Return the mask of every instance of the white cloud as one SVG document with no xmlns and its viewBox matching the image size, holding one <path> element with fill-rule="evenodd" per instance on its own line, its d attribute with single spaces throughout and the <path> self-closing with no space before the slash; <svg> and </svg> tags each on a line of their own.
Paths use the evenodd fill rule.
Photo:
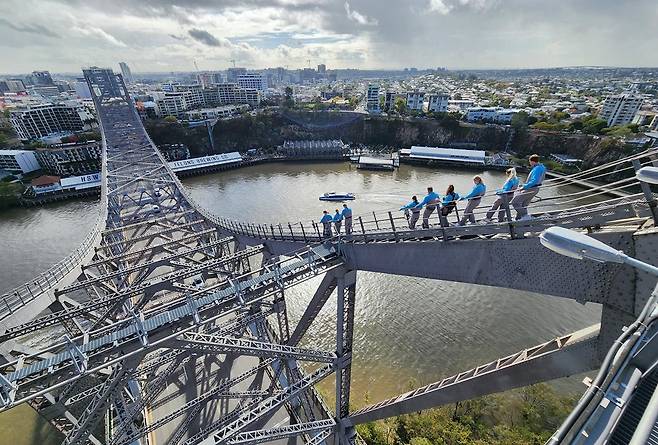
<svg viewBox="0 0 658 445">
<path fill-rule="evenodd" d="M 77 25 L 72 27 L 73 31 L 89 37 L 96 37 L 112 45 L 123 48 L 128 47 L 125 43 L 102 29 L 97 27 L 93 27 L 85 25 Z"/>
<path fill-rule="evenodd" d="M 361 25 L 375 26 L 379 23 L 376 19 L 370 18 L 362 14 L 355 10 L 351 9 L 349 3 L 345 1 L 344 6 L 348 19 L 349 19 Z"/>
<path fill-rule="evenodd" d="M 0 52 L 3 56 L 1 72 L 18 73 L 46 68 L 54 72 L 78 73 L 81 66 L 95 65 L 117 67 L 119 61 L 127 61 L 136 72 L 193 70 L 193 59 L 204 69 L 224 69 L 231 66 L 231 59 L 248 68 L 287 66 L 291 69 L 322 63 L 332 68 L 398 68 L 406 66 L 463 68 L 528 67 L 585 65 L 658 66 L 658 38 L 652 30 L 656 17 L 655 0 L 635 0 L 633 9 L 626 7 L 617 0 L 580 0 L 576 2 L 548 2 L 541 0 L 261 0 L 253 3 L 236 0 L 111 0 L 0 0 L 4 14 L 0 23 Z M 188 34 L 190 29 L 204 30 L 221 45 L 202 44 Z M 597 25 L 583 28 L 583 20 Z M 26 31 L 45 29 L 47 34 Z"/>
<path fill-rule="evenodd" d="M 429 5 L 428 7 L 429 11 L 433 12 L 437 12 L 444 15 L 448 14 L 452 9 L 452 6 L 445 3 L 444 0 L 429 0 Z"/>
</svg>

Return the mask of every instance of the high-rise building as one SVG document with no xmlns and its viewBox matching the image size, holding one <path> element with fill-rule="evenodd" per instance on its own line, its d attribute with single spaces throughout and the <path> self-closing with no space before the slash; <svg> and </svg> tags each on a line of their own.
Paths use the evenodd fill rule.
<svg viewBox="0 0 658 445">
<path fill-rule="evenodd" d="M 325 74 L 326 72 L 326 65 L 324 64 L 318 64 L 317 69 L 318 73 L 321 74 Z"/>
<path fill-rule="evenodd" d="M 183 117 L 186 110 L 198 107 L 201 103 L 198 96 L 195 91 L 176 91 L 174 92 L 162 92 L 154 94 L 155 110 L 157 115 L 161 117 L 170 116 Z"/>
<path fill-rule="evenodd" d="M 431 94 L 427 96 L 427 111 L 432 112 L 447 112 L 448 106 L 448 102 L 450 98 L 450 95 L 445 93 L 440 93 L 438 94 Z"/>
<path fill-rule="evenodd" d="M 130 69 L 126 62 L 120 62 L 119 64 L 123 78 L 126 84 L 133 84 L 134 80 Z"/>
<path fill-rule="evenodd" d="M 96 96 L 101 96 L 105 99 L 107 99 L 124 96 L 123 83 L 120 77 L 119 77 L 113 73 L 112 69 L 106 68 L 100 68 L 95 66 L 87 69 L 83 69 L 84 76 L 90 88 L 90 91 L 93 91 Z"/>
<path fill-rule="evenodd" d="M 375 84 L 369 84 L 366 94 L 366 108 L 368 112 L 372 112 L 376 113 L 380 112 L 379 93 L 379 85 Z"/>
<path fill-rule="evenodd" d="M 414 111 L 422 111 L 425 97 L 425 92 L 408 92 L 406 97 L 407 109 Z"/>
<path fill-rule="evenodd" d="M 233 68 L 228 68 L 227 71 L 227 79 L 226 79 L 228 83 L 237 83 L 238 76 L 244 74 L 248 71 L 244 68 L 235 67 Z"/>
<path fill-rule="evenodd" d="M 267 89 L 267 83 L 265 78 L 262 73 L 246 73 L 238 76 L 237 83 L 240 88 L 245 89 L 254 89 L 263 92 Z"/>
<path fill-rule="evenodd" d="M 4 80 L 4 84 L 5 84 L 8 92 L 19 92 L 26 91 L 25 85 L 23 81 L 20 79 L 8 79 Z"/>
<path fill-rule="evenodd" d="M 78 78 L 73 84 L 73 88 L 78 98 L 83 99 L 91 99 L 91 93 L 88 85 L 84 78 Z"/>
<path fill-rule="evenodd" d="M 203 72 L 197 74 L 197 82 L 204 87 L 207 87 L 216 84 L 223 83 L 223 76 L 220 72 L 214 71 L 209 72 Z"/>
<path fill-rule="evenodd" d="M 85 123 L 80 115 L 88 116 L 85 110 L 81 110 L 77 106 L 62 104 L 52 104 L 48 103 L 44 104 L 35 105 L 11 111 L 10 119 L 13 127 L 21 140 L 28 140 L 41 138 L 56 133 L 70 131 L 74 132 L 84 130 Z"/>
<path fill-rule="evenodd" d="M 605 100 L 601 111 L 599 117 L 607 122 L 608 126 L 627 125 L 632 121 L 636 113 L 640 108 L 642 104 L 642 97 L 631 94 L 626 93 L 622 94 L 608 96 Z"/>
<path fill-rule="evenodd" d="M 219 104 L 248 104 L 254 106 L 260 105 L 260 92 L 255 89 L 245 89 L 238 87 L 238 85 L 234 83 L 225 83 L 217 85 L 219 100 Z"/>
<path fill-rule="evenodd" d="M 50 86 L 54 85 L 53 80 L 49 71 L 33 71 L 31 75 L 31 80 L 34 85 L 43 86 Z"/>
</svg>

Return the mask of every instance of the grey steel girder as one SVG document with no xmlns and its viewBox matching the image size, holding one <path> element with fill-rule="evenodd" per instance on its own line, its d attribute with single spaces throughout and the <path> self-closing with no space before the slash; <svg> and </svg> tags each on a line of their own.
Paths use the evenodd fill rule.
<svg viewBox="0 0 658 445">
<path fill-rule="evenodd" d="M 243 432 L 236 435 L 225 443 L 229 445 L 253 445 L 265 442 L 293 437 L 309 432 L 330 430 L 334 427 L 336 423 L 334 419 L 326 419 L 316 421 L 279 427 L 275 428 Z"/>
<path fill-rule="evenodd" d="M 117 445 L 127 445 L 152 432 L 173 420 L 189 412 L 195 408 L 220 395 L 228 392 L 230 388 L 262 371 L 272 363 L 273 359 L 268 359 L 263 361 L 256 367 L 250 369 L 238 376 L 228 381 L 224 382 L 200 395 L 194 399 L 187 402 L 167 415 L 163 417 L 156 419 L 150 424 L 128 436 Z"/>
<path fill-rule="evenodd" d="M 295 396 L 310 386 L 316 384 L 334 371 L 334 365 L 326 365 L 285 388 L 281 393 L 266 399 L 259 403 L 253 408 L 244 413 L 234 421 L 212 434 L 214 443 L 223 443 L 230 439 L 247 426 L 284 404 L 286 401 Z"/>
<path fill-rule="evenodd" d="M 252 355 L 260 357 L 271 357 L 286 358 L 323 363 L 332 363 L 337 359 L 334 353 L 311 349 L 289 346 L 280 344 L 263 342 L 242 338 L 215 335 L 193 332 L 189 332 L 181 336 L 175 341 L 170 342 L 171 347 L 206 353 L 216 353 L 223 354 L 228 352 L 237 353 L 244 355 Z"/>
<path fill-rule="evenodd" d="M 196 328 L 195 324 L 179 330 L 178 325 L 184 318 L 191 319 L 192 315 L 202 310 L 211 314 L 209 318 L 203 320 L 204 323 L 211 322 L 220 317 L 225 316 L 226 312 L 214 315 L 213 311 L 217 302 L 234 300 L 238 289 L 231 287 L 197 299 L 194 308 L 188 305 L 176 307 L 149 317 L 142 322 L 143 327 L 129 320 L 120 322 L 114 327 L 115 332 L 108 331 L 112 326 L 101 329 L 96 337 L 87 335 L 83 338 L 74 340 L 84 342 L 77 348 L 95 363 L 81 372 L 72 367 L 74 357 L 67 351 L 54 354 L 50 357 L 26 367 L 22 365 L 24 357 L 0 367 L 2 371 L 11 370 L 8 381 L 13 385 L 18 385 L 19 381 L 24 383 L 29 393 L 19 400 L 5 399 L 5 409 L 15 403 L 26 401 L 45 392 L 50 388 L 58 387 L 75 380 L 86 374 L 99 371 L 127 356 L 160 347 L 168 341 L 185 332 Z M 36 382 L 48 377 L 51 383 L 45 387 L 39 386 Z M 50 347 L 38 354 L 41 355 L 54 349 L 61 349 L 61 344 Z M 253 285 L 267 282 L 270 277 L 263 275 Z M 147 343 L 143 342 L 144 333 L 149 333 L 151 340 Z M 262 294 L 254 296 L 254 300 L 263 298 Z M 52 380 L 58 376 L 64 380 Z M 231 310 L 239 310 L 239 307 Z"/>
<path fill-rule="evenodd" d="M 514 354 L 471 369 L 409 392 L 350 413 L 346 421 L 346 425 L 356 425 L 394 416 L 414 412 L 510 389 L 567 376 L 595 369 L 601 364 L 597 354 L 598 324 L 590 327 Z"/>
<path fill-rule="evenodd" d="M 320 311 L 335 289 L 337 284 L 336 273 L 340 270 L 338 269 L 326 273 L 303 314 L 290 337 L 288 344 L 293 345 L 297 345 L 317 316 Z"/>
</svg>

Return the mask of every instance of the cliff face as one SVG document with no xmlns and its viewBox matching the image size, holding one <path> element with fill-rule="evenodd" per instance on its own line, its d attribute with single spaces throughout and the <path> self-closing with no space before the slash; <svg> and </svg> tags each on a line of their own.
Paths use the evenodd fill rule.
<svg viewBox="0 0 658 445">
<path fill-rule="evenodd" d="M 340 139 L 348 143 L 360 143 L 370 145 L 384 145 L 399 148 L 415 145 L 446 145 L 452 143 L 476 143 L 480 147 L 487 150 L 499 150 L 505 147 L 508 137 L 508 130 L 501 127 L 464 125 L 452 120 L 420 119 L 416 118 L 400 119 L 367 116 L 354 113 L 297 113 L 283 112 L 248 116 L 220 122 L 215 126 L 214 136 L 217 143 L 226 151 L 256 147 L 270 147 L 281 145 L 286 139 Z"/>
<path fill-rule="evenodd" d="M 296 112 L 275 110 L 254 116 L 248 115 L 218 122 L 214 128 L 215 145 L 218 152 L 227 152 L 259 147 L 267 148 L 279 146 L 286 140 L 313 139 L 341 139 L 345 142 L 388 146 L 396 148 L 407 148 L 413 145 L 442 146 L 461 143 L 475 143 L 479 149 L 491 151 L 503 150 L 512 134 L 509 127 L 463 123 L 451 119 L 391 118 L 353 113 L 311 112 Z M 628 151 L 621 142 L 614 139 L 581 134 L 558 133 L 527 129 L 514 132 L 511 149 L 523 156 L 534 153 L 546 156 L 552 153 L 565 153 L 584 160 L 584 166 L 589 167 L 627 155 Z M 184 143 L 188 145 L 192 156 L 202 156 L 210 153 L 206 127 L 188 128 L 180 124 L 146 121 L 146 128 L 156 144 Z"/>
<path fill-rule="evenodd" d="M 632 151 L 619 140 L 614 138 L 580 134 L 572 134 L 540 131 L 534 130 L 518 131 L 513 139 L 512 150 L 522 155 L 527 155 L 535 153 L 546 157 L 552 153 L 564 153 L 583 160 L 583 168 L 590 168 L 629 155 Z"/>
</svg>

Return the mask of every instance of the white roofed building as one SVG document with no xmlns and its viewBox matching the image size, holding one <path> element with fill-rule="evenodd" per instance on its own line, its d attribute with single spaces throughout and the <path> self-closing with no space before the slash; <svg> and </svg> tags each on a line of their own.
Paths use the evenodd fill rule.
<svg viewBox="0 0 658 445">
<path fill-rule="evenodd" d="M 453 163 L 475 165 L 485 165 L 485 151 L 481 150 L 473 150 L 435 147 L 417 146 L 413 146 L 409 149 L 400 151 L 401 159 L 407 158 L 411 160 L 426 161 L 435 161 Z"/>
</svg>

